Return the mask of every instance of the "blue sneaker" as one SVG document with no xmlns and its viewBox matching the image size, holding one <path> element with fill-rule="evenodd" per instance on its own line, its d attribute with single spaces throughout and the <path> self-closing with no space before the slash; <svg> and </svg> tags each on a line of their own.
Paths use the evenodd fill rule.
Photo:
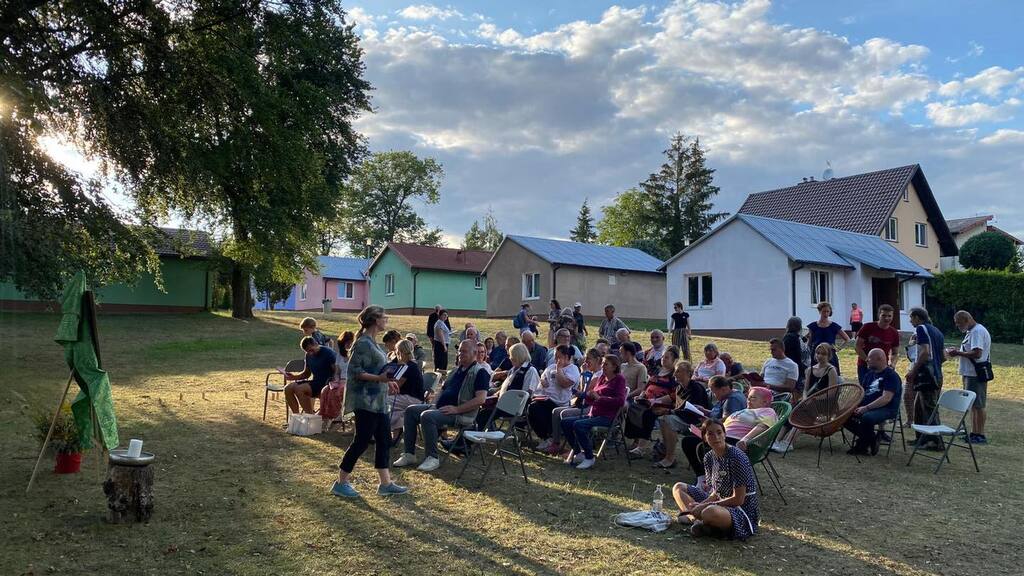
<svg viewBox="0 0 1024 576">
<path fill-rule="evenodd" d="M 987 444 L 987 439 L 985 435 L 977 434 L 971 434 L 969 440 L 970 443 L 979 445 L 983 445 Z"/>
<path fill-rule="evenodd" d="M 393 482 L 386 485 L 380 485 L 377 491 L 378 495 L 383 496 L 398 495 L 405 494 L 410 490 L 406 487 L 400 486 Z"/>
<path fill-rule="evenodd" d="M 342 483 L 336 480 L 332 486 L 331 493 L 336 496 L 347 498 L 359 498 L 359 494 L 349 482 Z"/>
</svg>

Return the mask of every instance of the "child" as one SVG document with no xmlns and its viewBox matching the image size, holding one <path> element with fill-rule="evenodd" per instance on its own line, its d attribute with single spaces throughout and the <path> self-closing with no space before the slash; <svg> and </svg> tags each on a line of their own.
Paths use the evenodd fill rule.
<svg viewBox="0 0 1024 576">
<path fill-rule="evenodd" d="M 312 337 L 318 345 L 334 348 L 332 340 L 318 330 L 317 321 L 311 317 L 305 317 L 300 324 L 300 328 L 305 336 Z"/>
</svg>

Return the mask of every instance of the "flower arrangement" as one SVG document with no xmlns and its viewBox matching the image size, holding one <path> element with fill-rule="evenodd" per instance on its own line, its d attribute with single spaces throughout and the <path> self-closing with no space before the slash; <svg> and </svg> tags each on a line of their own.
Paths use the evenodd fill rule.
<svg viewBox="0 0 1024 576">
<path fill-rule="evenodd" d="M 50 440 L 50 444 L 58 454 L 67 454 L 80 453 L 83 449 L 78 428 L 72 413 L 70 403 L 64 402 L 57 413 L 56 420 Z M 40 442 L 45 442 L 47 434 L 50 428 L 52 414 L 44 410 L 36 413 L 33 417 Z"/>
</svg>

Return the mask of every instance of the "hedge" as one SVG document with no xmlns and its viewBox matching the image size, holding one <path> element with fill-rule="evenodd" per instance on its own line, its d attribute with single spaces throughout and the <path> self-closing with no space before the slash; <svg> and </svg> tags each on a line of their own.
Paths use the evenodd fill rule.
<svg viewBox="0 0 1024 576">
<path fill-rule="evenodd" d="M 1024 274 L 1001 271 L 968 270 L 964 271 L 947 271 L 936 275 L 928 287 L 927 307 L 936 326 L 948 334 L 957 332 L 952 315 L 960 308 L 969 312 L 988 329 L 994 341 L 1020 344 L 1024 339 Z"/>
</svg>

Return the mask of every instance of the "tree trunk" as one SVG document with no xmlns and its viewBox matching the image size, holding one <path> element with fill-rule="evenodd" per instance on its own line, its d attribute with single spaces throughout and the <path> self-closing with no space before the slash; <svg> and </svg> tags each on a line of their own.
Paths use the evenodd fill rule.
<svg viewBox="0 0 1024 576">
<path fill-rule="evenodd" d="M 153 497 L 152 490 L 154 475 L 154 469 L 152 464 L 141 466 L 126 466 L 110 463 L 108 470 L 108 475 L 103 485 L 103 490 L 108 499 L 108 506 L 110 513 L 110 521 L 115 524 L 137 522 L 148 522 L 151 518 L 153 507 Z"/>
<path fill-rule="evenodd" d="M 232 315 L 234 318 L 247 319 L 252 318 L 253 314 L 252 310 L 253 306 L 250 283 L 250 276 L 246 270 L 238 263 L 234 263 L 232 270 L 231 282 L 232 288 Z"/>
</svg>

